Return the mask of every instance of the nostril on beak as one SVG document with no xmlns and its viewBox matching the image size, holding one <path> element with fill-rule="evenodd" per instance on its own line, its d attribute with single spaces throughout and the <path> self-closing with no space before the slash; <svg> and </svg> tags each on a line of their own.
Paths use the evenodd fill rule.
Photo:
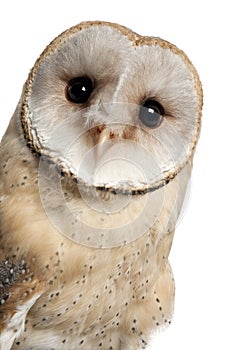
<svg viewBox="0 0 231 350">
<path fill-rule="evenodd" d="M 98 127 L 97 130 L 98 138 L 97 140 L 97 144 L 100 144 L 113 138 L 114 137 L 114 133 L 106 128 Z"/>
</svg>

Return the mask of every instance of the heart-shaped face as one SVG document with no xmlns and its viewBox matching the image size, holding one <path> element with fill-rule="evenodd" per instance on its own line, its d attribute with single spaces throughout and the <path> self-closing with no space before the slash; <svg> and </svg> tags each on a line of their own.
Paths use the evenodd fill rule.
<svg viewBox="0 0 231 350">
<path fill-rule="evenodd" d="M 56 165 L 63 176 L 70 177 L 87 187 L 92 187 L 127 194 L 139 194 L 154 190 L 168 183 L 182 170 L 192 156 L 198 137 L 202 104 L 202 94 L 201 85 L 195 69 L 185 54 L 173 45 L 159 38 L 143 37 L 117 24 L 98 22 L 86 22 L 78 25 L 64 32 L 47 47 L 35 64 L 25 85 L 22 101 L 22 109 L 21 120 L 25 137 L 30 148 Z"/>
</svg>

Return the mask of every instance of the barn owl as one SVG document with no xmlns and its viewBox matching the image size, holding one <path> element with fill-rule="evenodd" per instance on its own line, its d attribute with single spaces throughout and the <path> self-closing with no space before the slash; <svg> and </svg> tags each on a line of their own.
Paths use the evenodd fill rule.
<svg viewBox="0 0 231 350">
<path fill-rule="evenodd" d="M 24 86 L 20 100 L 1 143 L 0 158 L 0 349 L 47 350 L 95 349 L 122 350 L 145 349 L 153 332 L 170 323 L 173 314 L 174 282 L 168 259 L 177 220 L 180 214 L 192 168 L 192 161 L 200 129 L 202 102 L 202 88 L 197 72 L 187 56 L 174 45 L 159 38 L 141 36 L 118 24 L 97 21 L 81 23 L 67 30 L 50 43 L 35 63 Z"/>
</svg>

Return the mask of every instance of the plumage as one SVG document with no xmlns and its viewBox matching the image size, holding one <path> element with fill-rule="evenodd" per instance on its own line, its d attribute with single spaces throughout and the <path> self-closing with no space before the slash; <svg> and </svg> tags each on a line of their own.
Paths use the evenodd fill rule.
<svg viewBox="0 0 231 350">
<path fill-rule="evenodd" d="M 170 323 L 173 311 L 174 293 L 174 281 L 168 259 L 176 223 L 179 216 L 191 171 L 194 151 L 199 136 L 202 104 L 202 89 L 197 72 L 185 54 L 173 45 L 159 38 L 143 37 L 120 25 L 104 22 L 84 22 L 62 33 L 44 51 L 34 65 L 24 86 L 21 98 L 1 143 L 0 154 L 0 261 L 0 349 L 47 350 L 96 349 L 125 350 L 146 348 L 151 332 Z"/>
</svg>

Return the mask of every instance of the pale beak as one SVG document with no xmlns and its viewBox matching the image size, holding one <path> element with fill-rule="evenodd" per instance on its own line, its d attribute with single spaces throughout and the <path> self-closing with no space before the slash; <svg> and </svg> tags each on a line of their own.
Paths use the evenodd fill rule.
<svg viewBox="0 0 231 350">
<path fill-rule="evenodd" d="M 105 142 L 106 141 L 110 140 L 112 137 L 111 132 L 106 128 L 104 128 L 100 133 L 98 137 L 97 144 L 101 144 Z"/>
<path fill-rule="evenodd" d="M 96 141 L 96 158 L 97 162 L 101 160 L 102 156 L 106 150 L 107 150 L 113 145 L 111 142 L 106 144 L 106 142 L 111 141 L 113 138 L 114 140 L 114 133 L 107 128 L 103 128 L 99 129 L 98 127 L 98 132 L 101 132 L 99 133 L 98 133 Z"/>
</svg>

